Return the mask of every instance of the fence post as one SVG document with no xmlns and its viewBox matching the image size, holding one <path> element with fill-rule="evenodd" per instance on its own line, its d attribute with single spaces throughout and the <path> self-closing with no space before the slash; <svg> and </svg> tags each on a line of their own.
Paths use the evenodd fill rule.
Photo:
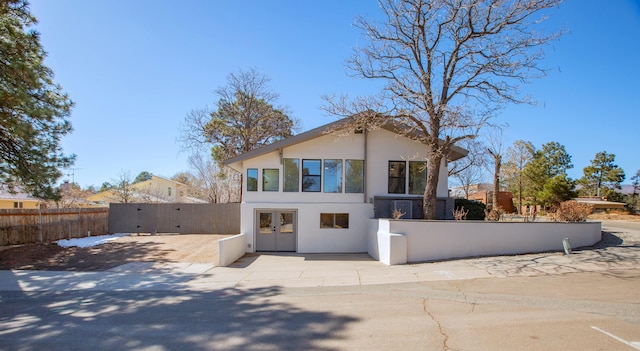
<svg viewBox="0 0 640 351">
<path fill-rule="evenodd" d="M 40 243 L 43 243 L 44 241 L 42 230 L 42 209 L 41 205 L 38 205 L 38 223 L 39 239 Z"/>
</svg>

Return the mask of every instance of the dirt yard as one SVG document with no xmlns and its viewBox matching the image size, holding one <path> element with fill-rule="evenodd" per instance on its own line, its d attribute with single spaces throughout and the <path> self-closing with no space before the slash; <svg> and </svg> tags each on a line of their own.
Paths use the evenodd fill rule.
<svg viewBox="0 0 640 351">
<path fill-rule="evenodd" d="M 160 235 L 135 235 L 122 237 L 108 243 L 88 248 L 71 247 L 67 248 L 60 247 L 56 243 L 32 244 L 10 247 L 0 247 L 0 270 L 14 269 L 33 270 L 93 271 L 102 271 L 131 262 L 165 262 L 214 263 L 217 259 L 218 252 L 217 241 L 222 238 L 229 237 L 228 235 L 200 234 Z"/>
</svg>

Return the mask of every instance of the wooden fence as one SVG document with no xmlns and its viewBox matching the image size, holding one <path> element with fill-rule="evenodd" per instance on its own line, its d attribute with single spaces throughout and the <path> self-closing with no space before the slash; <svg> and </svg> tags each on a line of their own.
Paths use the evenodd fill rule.
<svg viewBox="0 0 640 351">
<path fill-rule="evenodd" d="M 0 209 L 0 246 L 8 245 L 55 241 L 62 239 L 78 238 L 93 235 L 103 235 L 108 233 L 108 222 L 109 210 L 105 208 L 66 208 L 64 209 Z"/>
</svg>

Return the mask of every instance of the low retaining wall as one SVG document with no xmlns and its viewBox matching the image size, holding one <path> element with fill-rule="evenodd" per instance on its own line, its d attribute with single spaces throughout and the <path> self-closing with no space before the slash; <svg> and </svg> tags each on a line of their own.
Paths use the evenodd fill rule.
<svg viewBox="0 0 640 351">
<path fill-rule="evenodd" d="M 245 234 L 234 235 L 234 236 L 218 240 L 218 260 L 216 263 L 217 266 L 227 266 L 234 262 L 240 258 L 245 254 L 246 248 L 246 238 Z"/>
<path fill-rule="evenodd" d="M 369 237 L 369 253 L 373 257 L 388 265 L 405 263 L 480 256 L 519 254 L 563 250 L 562 240 L 567 237 L 574 248 L 593 245 L 601 240 L 601 222 L 591 222 L 570 223 L 562 222 L 497 222 L 463 221 L 434 221 L 378 219 Z"/>
</svg>

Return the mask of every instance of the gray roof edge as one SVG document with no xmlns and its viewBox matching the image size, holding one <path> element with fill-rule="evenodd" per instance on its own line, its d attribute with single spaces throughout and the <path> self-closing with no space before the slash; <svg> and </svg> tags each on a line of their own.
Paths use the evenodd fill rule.
<svg viewBox="0 0 640 351">
<path fill-rule="evenodd" d="M 236 156 L 224 161 L 223 164 L 228 166 L 234 163 L 239 162 L 274 151 L 293 145 L 310 140 L 329 132 L 342 124 L 348 123 L 349 116 L 310 130 L 273 143 L 237 156 Z M 468 151 L 456 145 L 452 145 L 451 150 L 453 154 L 449 157 L 448 161 L 454 161 L 468 155 Z M 383 127 L 385 129 L 392 132 L 398 133 L 388 126 L 387 128 Z"/>
<path fill-rule="evenodd" d="M 326 124 L 310 130 L 273 143 L 237 156 L 231 158 L 223 162 L 224 165 L 229 165 L 233 163 L 243 161 L 250 158 L 258 156 L 283 148 L 303 142 L 307 141 L 322 135 L 330 130 L 343 123 L 345 123 L 345 119 L 341 119 L 336 121 Z"/>
</svg>

